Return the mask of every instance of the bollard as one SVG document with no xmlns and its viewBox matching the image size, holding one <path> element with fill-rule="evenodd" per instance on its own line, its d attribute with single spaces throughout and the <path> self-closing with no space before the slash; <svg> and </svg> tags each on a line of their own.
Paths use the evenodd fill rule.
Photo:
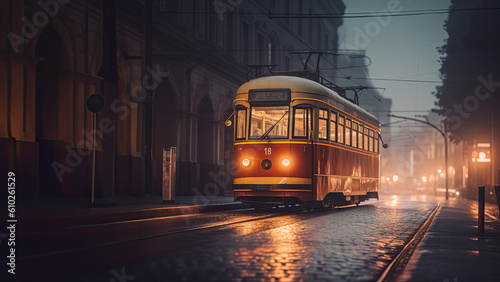
<svg viewBox="0 0 500 282">
<path fill-rule="evenodd" d="M 480 234 L 484 234 L 484 229 L 485 209 L 485 188 L 484 186 L 480 186 L 478 190 L 478 233 Z"/>
<path fill-rule="evenodd" d="M 497 204 L 499 209 L 499 216 L 498 216 L 500 219 L 500 185 L 496 185 L 495 187 L 495 191 L 497 200 Z"/>
</svg>

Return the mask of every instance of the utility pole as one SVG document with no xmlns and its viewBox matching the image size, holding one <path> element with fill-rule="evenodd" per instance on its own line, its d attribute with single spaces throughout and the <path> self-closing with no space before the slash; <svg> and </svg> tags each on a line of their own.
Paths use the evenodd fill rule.
<svg viewBox="0 0 500 282">
<path fill-rule="evenodd" d="M 446 193 L 445 191 L 447 201 L 449 199 L 448 190 L 448 148 L 447 131 L 446 122 L 445 124 L 444 131 L 439 128 L 428 121 L 429 120 L 425 121 L 413 118 L 406 117 L 390 114 L 387 116 L 403 119 L 410 120 L 418 122 L 423 123 L 432 127 L 437 130 L 441 134 L 444 139 L 445 161 L 445 166 L 444 170 L 445 174 L 445 185 Z"/>
<path fill-rule="evenodd" d="M 98 75 L 103 78 L 101 85 L 101 90 L 103 95 L 107 101 L 114 101 L 117 96 L 118 73 L 117 68 L 117 34 L 116 11 L 116 0 L 102 1 L 102 60 L 100 69 Z M 103 204 L 113 204 L 115 181 L 115 161 L 116 145 L 115 132 L 103 135 L 102 146 L 102 157 L 101 176 L 100 185 L 96 188 L 100 188 Z M 112 111 L 111 107 L 105 107 L 102 112 L 102 118 L 109 120 L 113 126 L 116 126 L 116 114 Z"/>
<path fill-rule="evenodd" d="M 154 94 L 151 89 L 146 88 L 146 98 L 143 105 L 144 105 L 144 137 L 145 147 L 144 158 L 145 161 L 144 194 L 153 194 L 152 183 L 152 157 L 153 151 L 152 147 L 153 143 L 153 106 Z M 144 40 L 145 44 L 145 50 L 144 63 L 145 69 L 153 68 L 153 48 L 152 43 L 153 21 L 152 16 L 153 18 L 153 0 L 146 0 L 144 8 L 144 32 L 145 36 Z"/>
</svg>

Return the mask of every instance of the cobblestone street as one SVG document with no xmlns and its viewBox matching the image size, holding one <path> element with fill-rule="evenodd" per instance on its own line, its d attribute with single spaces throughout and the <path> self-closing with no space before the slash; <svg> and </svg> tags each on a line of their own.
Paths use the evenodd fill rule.
<svg viewBox="0 0 500 282">
<path fill-rule="evenodd" d="M 86 254 L 95 258 L 99 270 L 76 275 L 82 281 L 110 281 L 117 275 L 130 281 L 217 281 L 225 280 L 238 281 L 270 280 L 291 281 L 316 281 L 320 280 L 365 281 L 377 279 L 436 206 L 435 202 L 430 202 L 423 199 L 416 201 L 395 197 L 389 199 L 368 202 L 358 207 L 349 207 L 337 210 L 324 210 L 307 213 L 283 214 L 269 218 L 195 231 L 184 232 L 93 250 L 100 255 Z M 119 259 L 111 260 L 112 256 Z M 76 260 L 81 261 L 77 255 Z"/>
</svg>

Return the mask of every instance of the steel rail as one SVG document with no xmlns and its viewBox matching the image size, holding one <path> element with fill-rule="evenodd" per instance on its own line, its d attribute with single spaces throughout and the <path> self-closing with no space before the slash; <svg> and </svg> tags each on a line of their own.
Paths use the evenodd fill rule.
<svg viewBox="0 0 500 282">
<path fill-rule="evenodd" d="M 441 203 L 438 201 L 437 205 L 426 220 L 420 227 L 412 238 L 404 247 L 394 260 L 390 263 L 382 274 L 377 280 L 377 282 L 384 282 L 395 281 L 404 269 L 416 248 L 417 248 L 430 227 L 434 220 L 437 214 L 441 207 Z"/>
<path fill-rule="evenodd" d="M 282 216 L 300 214 L 304 213 L 308 213 L 310 211 L 300 211 L 298 212 L 288 213 L 284 213 L 268 215 L 252 218 L 212 224 L 199 226 L 172 231 L 154 234 L 143 236 L 122 240 L 99 244 L 96 245 L 57 251 L 30 255 L 18 258 L 19 261 L 23 261 L 36 259 L 53 256 L 62 255 L 97 249 L 111 246 L 129 243 L 144 240 L 160 237 L 183 233 L 196 231 L 219 227 L 232 225 L 249 222 L 268 219 Z M 113 222 L 111 223 L 107 223 L 102 225 L 111 224 L 116 224 Z"/>
</svg>

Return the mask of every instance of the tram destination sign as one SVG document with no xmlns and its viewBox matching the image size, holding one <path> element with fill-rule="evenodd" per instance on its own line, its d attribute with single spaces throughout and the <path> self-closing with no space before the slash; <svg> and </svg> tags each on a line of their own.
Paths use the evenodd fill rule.
<svg viewBox="0 0 500 282">
<path fill-rule="evenodd" d="M 290 89 L 274 89 L 264 90 L 261 89 L 257 90 L 250 90 L 249 93 L 249 102 L 290 102 L 291 98 L 291 93 Z"/>
</svg>

